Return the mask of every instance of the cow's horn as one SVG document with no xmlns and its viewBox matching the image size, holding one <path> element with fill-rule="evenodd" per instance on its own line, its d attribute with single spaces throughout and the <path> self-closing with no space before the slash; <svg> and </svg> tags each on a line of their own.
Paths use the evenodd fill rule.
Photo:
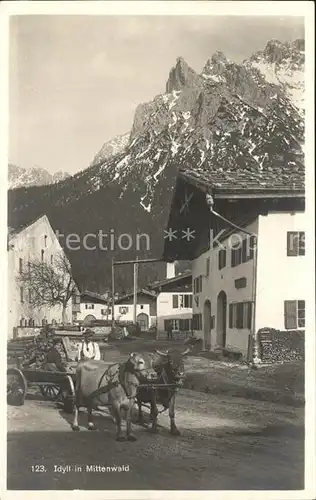
<svg viewBox="0 0 316 500">
<path fill-rule="evenodd" d="M 156 350 L 156 353 L 162 356 L 166 356 L 169 354 L 165 353 L 164 353 L 158 350 Z"/>
<path fill-rule="evenodd" d="M 190 352 L 191 350 L 190 346 L 189 348 L 186 349 L 182 354 L 182 356 L 184 356 Z"/>
</svg>

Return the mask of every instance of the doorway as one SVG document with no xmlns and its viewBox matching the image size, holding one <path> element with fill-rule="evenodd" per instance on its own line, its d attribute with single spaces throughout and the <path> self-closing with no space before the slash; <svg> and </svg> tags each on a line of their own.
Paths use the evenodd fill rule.
<svg viewBox="0 0 316 500">
<path fill-rule="evenodd" d="M 211 325 L 212 322 L 211 317 L 211 302 L 207 299 L 204 304 L 203 316 L 204 316 L 203 320 L 204 332 L 204 341 L 205 349 L 211 350 Z"/>
<path fill-rule="evenodd" d="M 216 325 L 217 339 L 216 339 L 218 347 L 225 347 L 226 343 L 226 327 L 227 305 L 227 297 L 225 292 L 221 291 L 218 295 L 217 300 L 217 314 Z"/>
<path fill-rule="evenodd" d="M 144 313 L 140 313 L 139 315 L 138 313 L 136 320 L 140 327 L 142 331 L 144 331 L 148 330 L 149 324 L 149 317 L 148 315 Z"/>
</svg>

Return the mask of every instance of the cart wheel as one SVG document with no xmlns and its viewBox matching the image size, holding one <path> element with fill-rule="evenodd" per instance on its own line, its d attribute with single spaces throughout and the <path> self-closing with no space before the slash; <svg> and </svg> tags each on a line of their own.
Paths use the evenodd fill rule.
<svg viewBox="0 0 316 500">
<path fill-rule="evenodd" d="M 14 406 L 22 406 L 24 403 L 27 390 L 27 384 L 25 379 L 21 371 L 17 369 L 13 368 L 7 370 L 7 404 Z"/>
<path fill-rule="evenodd" d="M 52 400 L 56 400 L 59 396 L 61 392 L 61 389 L 59 385 L 41 385 L 40 387 L 40 391 L 44 398 L 47 399 Z"/>
</svg>

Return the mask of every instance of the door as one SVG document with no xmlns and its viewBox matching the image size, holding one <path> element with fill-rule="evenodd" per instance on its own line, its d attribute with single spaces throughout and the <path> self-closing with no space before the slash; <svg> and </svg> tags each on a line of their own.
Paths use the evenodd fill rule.
<svg viewBox="0 0 316 500">
<path fill-rule="evenodd" d="M 139 315 L 138 313 L 136 320 L 140 327 L 142 331 L 148 330 L 149 324 L 149 317 L 148 315 L 144 313 L 140 313 Z"/>
<path fill-rule="evenodd" d="M 217 298 L 217 316 L 216 320 L 217 346 L 220 347 L 225 347 L 226 343 L 226 326 L 227 304 L 227 297 L 225 292 L 221 291 Z"/>
<path fill-rule="evenodd" d="M 88 315 L 84 318 L 83 322 L 84 324 L 88 324 L 91 323 L 91 322 L 96 320 L 96 317 L 93 315 Z"/>
<path fill-rule="evenodd" d="M 203 316 L 204 336 L 204 344 L 206 349 L 210 350 L 211 346 L 211 304 L 209 300 L 206 300 L 204 304 Z"/>
</svg>

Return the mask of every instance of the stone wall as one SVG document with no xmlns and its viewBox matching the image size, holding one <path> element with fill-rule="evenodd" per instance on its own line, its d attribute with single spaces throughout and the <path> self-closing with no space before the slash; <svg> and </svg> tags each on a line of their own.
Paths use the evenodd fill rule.
<svg viewBox="0 0 316 500">
<path fill-rule="evenodd" d="M 294 361 L 305 359 L 305 331 L 301 330 L 287 330 L 283 331 L 270 328 L 262 328 L 258 332 L 260 347 L 260 357 L 263 363 L 270 363 Z"/>
</svg>

